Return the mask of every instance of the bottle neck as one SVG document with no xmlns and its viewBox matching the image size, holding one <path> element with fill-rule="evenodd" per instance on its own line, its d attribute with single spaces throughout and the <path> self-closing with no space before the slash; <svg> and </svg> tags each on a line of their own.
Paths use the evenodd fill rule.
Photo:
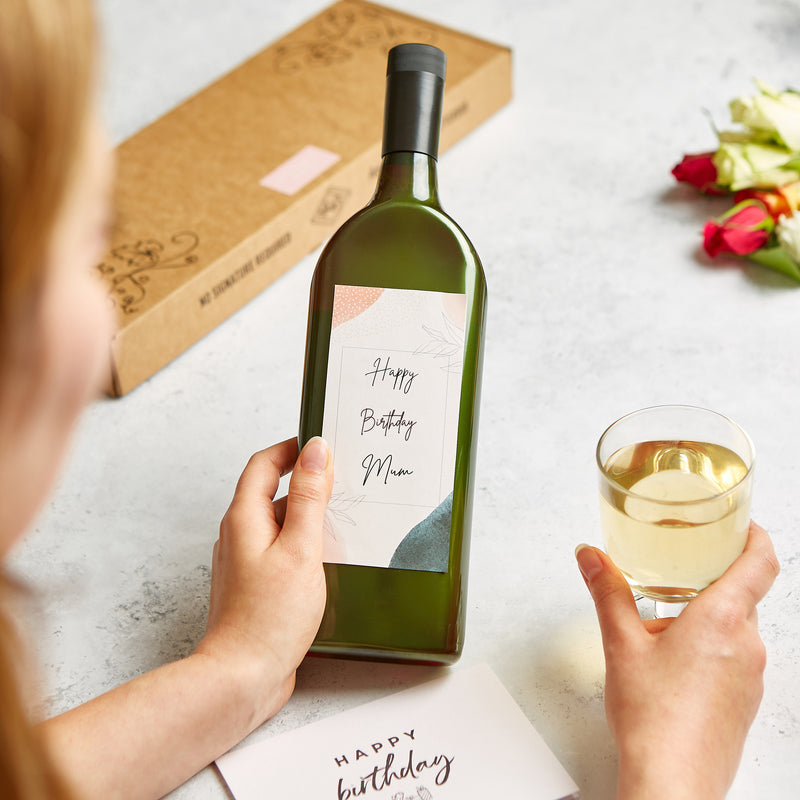
<svg viewBox="0 0 800 800">
<path fill-rule="evenodd" d="M 382 152 L 384 156 L 394 152 L 410 152 L 423 153 L 436 158 L 438 154 L 444 87 L 444 78 L 429 72 L 404 71 L 387 74 Z"/>
<path fill-rule="evenodd" d="M 396 151 L 388 153 L 384 156 L 373 203 L 384 202 L 390 200 L 401 200 L 414 201 L 435 206 L 439 206 L 438 193 L 436 159 L 424 153 Z"/>
<path fill-rule="evenodd" d="M 406 200 L 438 206 L 436 170 L 441 122 L 444 86 L 445 56 L 440 50 L 429 45 L 398 45 L 390 51 L 387 68 L 382 151 L 383 163 L 373 203 L 387 200 Z"/>
</svg>

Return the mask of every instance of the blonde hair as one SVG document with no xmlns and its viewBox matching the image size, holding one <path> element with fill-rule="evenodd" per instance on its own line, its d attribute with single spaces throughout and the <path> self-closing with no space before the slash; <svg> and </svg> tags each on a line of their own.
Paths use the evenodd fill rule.
<svg viewBox="0 0 800 800">
<path fill-rule="evenodd" d="M 43 280 L 49 237 L 73 177 L 72 173 L 80 153 L 93 100 L 95 61 L 95 30 L 89 0 L 2 0 L 0 7 L 0 346 L 12 337 L 20 317 L 27 314 Z"/>
<path fill-rule="evenodd" d="M 93 102 L 96 52 L 96 34 L 89 0 L 0 0 L 0 374 L 27 329 L 23 322 L 34 313 L 47 266 L 49 240 L 70 187 L 83 144 Z M 7 800 L 65 799 L 71 795 L 48 761 L 43 744 L 28 720 L 15 675 L 15 653 L 19 653 L 12 626 L 3 612 L 10 582 L 0 576 L 0 786 Z"/>
</svg>

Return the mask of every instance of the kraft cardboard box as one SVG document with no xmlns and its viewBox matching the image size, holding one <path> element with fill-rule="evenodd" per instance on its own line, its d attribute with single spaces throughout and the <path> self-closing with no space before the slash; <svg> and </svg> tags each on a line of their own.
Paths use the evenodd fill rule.
<svg viewBox="0 0 800 800">
<path fill-rule="evenodd" d="M 106 256 L 98 267 L 118 312 L 118 331 L 112 344 L 110 393 L 119 397 L 147 379 L 246 303 L 327 238 L 372 196 L 379 167 L 387 50 L 396 44 L 413 40 L 442 47 L 448 58 L 440 150 L 444 151 L 511 99 L 511 52 L 507 48 L 362 0 L 341 0 L 122 143 L 118 148 L 117 225 Z"/>
</svg>

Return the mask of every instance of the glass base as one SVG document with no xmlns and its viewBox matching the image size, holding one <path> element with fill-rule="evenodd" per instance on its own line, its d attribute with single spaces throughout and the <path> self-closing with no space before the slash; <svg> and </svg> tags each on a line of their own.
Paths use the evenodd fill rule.
<svg viewBox="0 0 800 800">
<path fill-rule="evenodd" d="M 686 606 L 690 600 L 698 594 L 697 590 L 666 587 L 641 586 L 633 581 L 626 575 L 641 615 L 643 619 L 663 619 L 677 617 Z M 640 602 L 644 601 L 651 601 L 652 605 Z"/>
<path fill-rule="evenodd" d="M 699 590 L 678 587 L 656 586 L 643 586 L 631 579 L 629 576 L 625 575 L 632 590 L 635 595 L 639 595 L 664 604 L 684 604 L 696 596 Z"/>
<path fill-rule="evenodd" d="M 636 602 L 640 615 L 643 620 L 652 619 L 661 619 L 674 618 L 678 616 L 688 604 L 690 598 L 680 601 L 670 601 L 656 600 L 646 595 L 639 592 L 633 587 L 634 593 L 634 601 Z"/>
<path fill-rule="evenodd" d="M 654 601 L 654 617 L 657 619 L 673 618 L 679 616 L 683 609 L 687 606 L 688 602 L 668 602 Z"/>
</svg>

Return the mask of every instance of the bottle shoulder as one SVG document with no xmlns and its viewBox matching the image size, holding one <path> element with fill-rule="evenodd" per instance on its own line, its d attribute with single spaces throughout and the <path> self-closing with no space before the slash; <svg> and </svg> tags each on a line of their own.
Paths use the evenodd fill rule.
<svg viewBox="0 0 800 800">
<path fill-rule="evenodd" d="M 480 266 L 480 260 L 470 239 L 458 223 L 438 205 L 424 202 L 391 200 L 371 203 L 353 215 L 336 231 L 323 249 L 321 260 L 341 250 L 347 251 L 348 257 L 367 258 L 389 251 L 423 256 L 427 250 L 438 260 L 473 260 Z"/>
</svg>

